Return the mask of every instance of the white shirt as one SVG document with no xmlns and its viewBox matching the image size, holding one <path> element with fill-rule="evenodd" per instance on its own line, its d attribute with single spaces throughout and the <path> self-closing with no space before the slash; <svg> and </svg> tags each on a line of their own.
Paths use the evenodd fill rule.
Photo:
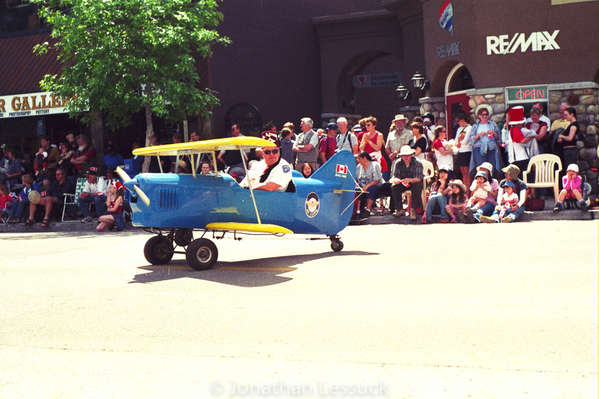
<svg viewBox="0 0 599 399">
<path fill-rule="evenodd" d="M 456 138 L 459 138 L 462 132 L 462 130 L 465 134 L 463 139 L 459 141 L 460 145 L 461 145 L 458 151 L 458 152 L 463 153 L 472 151 L 472 147 L 470 141 L 470 136 L 472 128 L 471 124 L 466 126 L 462 127 L 460 126 L 456 133 Z"/>
<path fill-rule="evenodd" d="M 82 192 L 91 194 L 100 193 L 105 193 L 110 187 L 109 188 L 109 183 L 105 181 L 104 177 L 99 176 L 97 177 L 97 181 L 95 184 L 91 184 L 86 180 L 84 187 Z"/>
<path fill-rule="evenodd" d="M 270 182 L 278 184 L 280 186 L 275 191 L 285 192 L 292 176 L 291 171 L 292 169 L 289 163 L 281 158 L 279 163 L 271 172 L 264 182 L 260 182 L 261 177 L 268 166 L 264 160 L 254 163 L 245 178 L 241 181 L 240 185 L 245 188 L 249 188 L 249 178 L 251 181 L 252 189 L 263 186 Z"/>
</svg>

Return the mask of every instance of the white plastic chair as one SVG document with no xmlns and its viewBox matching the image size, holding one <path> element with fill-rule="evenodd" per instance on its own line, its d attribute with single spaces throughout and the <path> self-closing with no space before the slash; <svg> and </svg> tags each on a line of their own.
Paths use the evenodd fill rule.
<svg viewBox="0 0 599 399">
<path fill-rule="evenodd" d="M 535 156 L 530 159 L 527 170 L 523 172 L 523 180 L 528 188 L 533 188 L 553 187 L 556 201 L 559 196 L 559 174 L 562 169 L 561 159 L 557 156 L 552 154 L 541 154 Z M 528 182 L 528 176 L 534 167 L 534 182 Z"/>
</svg>

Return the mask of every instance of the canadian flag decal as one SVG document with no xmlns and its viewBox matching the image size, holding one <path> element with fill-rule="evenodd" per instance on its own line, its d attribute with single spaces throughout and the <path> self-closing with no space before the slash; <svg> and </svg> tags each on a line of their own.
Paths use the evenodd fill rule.
<svg viewBox="0 0 599 399">
<path fill-rule="evenodd" d="M 341 165 L 337 164 L 336 167 L 336 173 L 347 174 L 347 166 L 345 165 Z"/>
</svg>

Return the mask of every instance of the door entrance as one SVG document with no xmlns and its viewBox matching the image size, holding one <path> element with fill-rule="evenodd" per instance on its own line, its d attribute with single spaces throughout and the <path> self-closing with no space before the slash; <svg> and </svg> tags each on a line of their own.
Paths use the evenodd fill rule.
<svg viewBox="0 0 599 399">
<path fill-rule="evenodd" d="M 460 93 L 451 93 L 446 96 L 446 102 L 447 126 L 449 133 L 448 139 L 455 138 L 455 133 L 458 127 L 454 120 L 455 116 L 461 111 L 464 111 L 468 116 L 470 112 L 469 99 L 470 101 L 470 97 L 464 92 Z"/>
</svg>

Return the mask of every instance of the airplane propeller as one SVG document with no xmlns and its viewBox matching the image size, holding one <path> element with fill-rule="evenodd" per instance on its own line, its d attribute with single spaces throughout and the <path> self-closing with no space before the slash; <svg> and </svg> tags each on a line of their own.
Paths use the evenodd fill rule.
<svg viewBox="0 0 599 399">
<path fill-rule="evenodd" d="M 150 200 L 146 194 L 137 186 L 137 182 L 132 186 L 135 191 L 146 205 L 149 206 L 150 204 Z M 132 180 L 126 172 L 119 166 L 118 166 L 116 170 L 117 174 L 120 176 L 124 183 L 126 183 Z M 126 184 L 124 185 L 129 189 L 130 189 Z"/>
</svg>

